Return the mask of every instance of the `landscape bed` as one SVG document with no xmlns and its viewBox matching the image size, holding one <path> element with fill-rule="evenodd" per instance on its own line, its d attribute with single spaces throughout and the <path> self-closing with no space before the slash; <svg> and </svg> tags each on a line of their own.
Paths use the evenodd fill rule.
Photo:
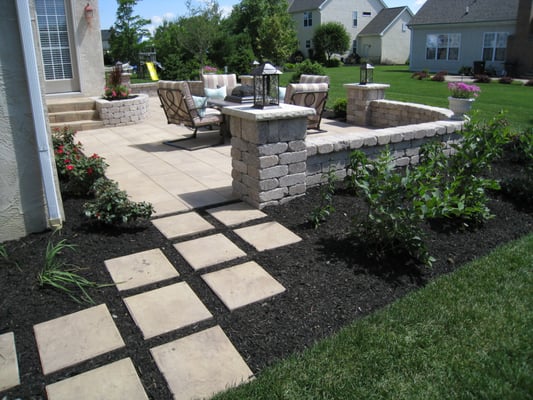
<svg viewBox="0 0 533 400">
<path fill-rule="evenodd" d="M 495 217 L 481 226 L 460 229 L 423 225 L 429 251 L 437 260 L 431 268 L 396 259 L 376 263 L 353 251 L 354 245 L 349 238 L 352 215 L 366 211 L 363 202 L 352 195 L 339 183 L 333 198 L 335 212 L 315 230 L 308 218 L 322 199 L 320 188 L 313 188 L 305 196 L 281 206 L 266 208 L 267 219 L 279 222 L 303 238 L 298 244 L 263 252 L 257 252 L 230 230 L 215 220 L 203 209 L 198 212 L 245 251 L 248 259 L 256 261 L 286 288 L 286 292 L 267 300 L 230 312 L 225 307 L 173 247 L 174 241 L 166 240 L 150 222 L 131 227 L 109 228 L 88 224 L 81 214 L 82 205 L 87 199 L 65 198 L 67 221 L 61 232 L 34 234 L 19 240 L 4 243 L 9 259 L 0 261 L 0 287 L 3 293 L 0 332 L 14 332 L 22 384 L 2 394 L 8 398 L 38 399 L 45 398 L 45 385 L 52 383 L 125 357 L 130 357 L 138 368 L 139 376 L 150 398 L 163 400 L 172 397 L 150 354 L 148 349 L 215 325 L 220 325 L 254 373 L 259 374 L 264 368 L 337 332 L 345 325 L 375 311 L 444 274 L 450 273 L 465 263 L 488 253 L 497 246 L 528 234 L 533 230 L 533 215 L 496 193 L 492 196 L 489 206 Z M 64 293 L 38 286 L 36 277 L 42 266 L 47 243 L 51 240 L 56 243 L 64 239 L 75 247 L 75 251 L 65 251 L 60 255 L 65 262 L 86 268 L 79 273 L 97 283 L 110 283 L 111 279 L 104 265 L 104 260 L 159 247 L 180 273 L 178 280 L 187 282 L 213 314 L 214 319 L 145 341 L 131 318 L 115 285 L 88 291 L 97 304 L 106 303 L 126 344 L 124 348 L 46 376 L 42 372 L 33 333 L 33 325 L 89 307 L 89 305 L 75 303 Z M 493 170 L 497 177 L 510 177 L 518 170 L 505 163 L 498 163 Z M 173 281 L 165 281 L 127 294 L 167 285 Z M 210 269 L 219 269 L 228 265 L 222 264 Z"/>
</svg>

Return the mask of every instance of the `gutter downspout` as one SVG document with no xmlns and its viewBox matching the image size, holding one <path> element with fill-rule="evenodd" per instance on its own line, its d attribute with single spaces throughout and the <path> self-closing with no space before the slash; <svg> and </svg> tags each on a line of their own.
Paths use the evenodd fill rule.
<svg viewBox="0 0 533 400">
<path fill-rule="evenodd" d="M 29 0 L 16 0 L 17 7 L 19 27 L 22 43 L 32 111 L 36 140 L 39 154 L 39 158 L 46 202 L 48 210 L 48 221 L 51 227 L 60 227 L 63 221 L 61 204 L 57 189 L 54 171 L 52 163 L 53 159 L 50 148 L 47 131 L 47 123 L 45 119 L 45 115 L 36 57 L 35 52 L 35 46 L 31 21 Z"/>
</svg>

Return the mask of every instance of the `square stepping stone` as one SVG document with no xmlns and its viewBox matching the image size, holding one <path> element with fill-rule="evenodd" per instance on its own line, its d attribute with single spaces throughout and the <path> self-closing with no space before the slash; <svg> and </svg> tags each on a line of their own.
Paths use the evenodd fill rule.
<svg viewBox="0 0 533 400">
<path fill-rule="evenodd" d="M 240 257 L 246 256 L 246 253 L 239 248 L 235 244 L 222 234 L 216 234 L 209 236 L 180 243 L 173 245 L 176 249 L 186 260 L 190 264 L 194 270 L 196 270 L 227 261 Z"/>
<path fill-rule="evenodd" d="M 188 212 L 190 213 L 181 214 L 152 220 L 152 222 L 161 233 L 168 239 L 172 239 L 183 236 L 198 233 L 212 229 L 215 227 L 212 225 L 195 212 Z"/>
<path fill-rule="evenodd" d="M 103 304 L 35 325 L 34 331 L 44 374 L 48 374 L 125 346 L 118 330 L 105 304 Z"/>
<path fill-rule="evenodd" d="M 105 265 L 109 272 L 119 291 L 127 290 L 179 276 L 179 274 L 160 249 L 155 249 L 111 259 L 105 261 Z"/>
<path fill-rule="evenodd" d="M 269 222 L 260 224 L 238 229 L 234 232 L 259 251 L 262 251 L 284 246 L 301 241 L 301 238 L 277 222 Z"/>
<path fill-rule="evenodd" d="M 206 211 L 226 226 L 235 226 L 249 221 L 266 217 L 267 215 L 261 211 L 256 209 L 249 205 L 243 202 L 240 202 L 210 209 Z"/>
<path fill-rule="evenodd" d="M 0 392 L 16 386 L 20 384 L 19 372 L 15 344 L 14 332 L 8 332 L 0 335 Z"/>
<path fill-rule="evenodd" d="M 129 297 L 124 299 L 126 305 L 133 319 L 142 332 L 144 338 L 147 339 L 211 318 L 212 315 L 200 300 L 187 283 L 183 282 L 178 283 Z"/>
<path fill-rule="evenodd" d="M 230 310 L 234 310 L 252 303 L 263 300 L 285 291 L 285 288 L 278 282 L 259 265 L 252 261 L 239 265 L 203 275 L 202 278 L 228 308 Z"/>
<path fill-rule="evenodd" d="M 78 375 L 53 384 L 46 386 L 47 396 L 48 400 L 70 400 L 74 399 L 93 400 L 98 400 L 102 399 L 111 400 L 148 400 L 147 396 L 133 364 L 130 358 L 126 358 L 115 362 Z"/>
<path fill-rule="evenodd" d="M 167 382 L 175 400 L 186 400 L 208 398 L 219 392 L 247 381 L 253 374 L 233 345 L 219 326 L 211 328 L 151 349 L 151 353 L 157 365 Z"/>
</svg>

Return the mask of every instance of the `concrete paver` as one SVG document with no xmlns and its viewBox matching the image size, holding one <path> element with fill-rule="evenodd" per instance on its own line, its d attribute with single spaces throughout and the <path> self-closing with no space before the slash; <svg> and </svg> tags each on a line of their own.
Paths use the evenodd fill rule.
<svg viewBox="0 0 533 400">
<path fill-rule="evenodd" d="M 219 326 L 211 328 L 154 348 L 150 350 L 158 367 L 163 374 L 173 395 L 175 400 L 189 400 L 209 397 L 218 392 L 246 381 L 253 375 L 251 371 L 230 341 Z"/>
<path fill-rule="evenodd" d="M 48 400 L 71 400 L 75 399 L 92 400 L 149 400 L 147 396 L 133 364 L 130 358 L 126 358 L 115 362 L 58 382 L 46 386 L 47 396 Z"/>
<path fill-rule="evenodd" d="M 177 251 L 184 257 L 194 270 L 196 270 L 227 261 L 237 258 L 246 256 L 247 254 L 222 234 L 216 234 L 210 236 L 179 243 L 174 245 Z"/>
<path fill-rule="evenodd" d="M 209 230 L 215 228 L 198 214 L 194 212 L 188 212 L 188 213 L 171 216 L 152 220 L 152 222 L 161 233 L 168 239 L 174 239 L 180 237 Z"/>
<path fill-rule="evenodd" d="M 236 231 L 234 232 L 259 251 L 267 250 L 299 242 L 301 238 L 277 222 L 267 222 L 260 224 L 234 230 Z"/>
<path fill-rule="evenodd" d="M 19 372 L 16 352 L 14 332 L 9 332 L 0 335 L 0 391 L 6 390 L 20 384 Z"/>
<path fill-rule="evenodd" d="M 125 346 L 118 330 L 105 304 L 101 304 L 84 310 L 35 325 L 34 332 L 44 374 L 48 374 Z"/>
<path fill-rule="evenodd" d="M 142 332 L 144 338 L 147 339 L 211 318 L 213 316 L 192 290 L 187 283 L 182 282 L 164 287 L 125 298 L 124 301 L 133 319 Z"/>
<path fill-rule="evenodd" d="M 249 304 L 263 300 L 285 291 L 285 288 L 278 282 L 259 265 L 256 262 L 252 261 L 246 263 L 214 272 L 202 275 L 202 278 L 228 308 L 231 311 Z"/>
<path fill-rule="evenodd" d="M 105 265 L 109 272 L 119 291 L 127 290 L 179 276 L 178 272 L 166 257 L 160 249 L 155 249 L 111 259 L 105 261 Z"/>
<path fill-rule="evenodd" d="M 238 225 L 249 221 L 266 217 L 267 215 L 263 212 L 243 202 L 240 202 L 209 209 L 206 211 L 220 222 L 229 227 Z"/>
</svg>

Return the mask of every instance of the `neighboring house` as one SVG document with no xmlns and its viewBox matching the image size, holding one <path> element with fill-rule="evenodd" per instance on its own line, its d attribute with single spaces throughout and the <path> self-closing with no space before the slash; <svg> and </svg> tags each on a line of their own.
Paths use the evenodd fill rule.
<svg viewBox="0 0 533 400">
<path fill-rule="evenodd" d="M 452 74 L 460 71 L 462 67 L 473 67 L 475 62 L 485 61 L 485 69 L 501 75 L 506 73 L 508 39 L 516 32 L 519 0 L 427 0 L 411 21 L 410 26 L 412 32 L 410 66 L 411 70 L 447 71 Z M 529 0 L 529 8 L 531 11 L 531 0 Z"/>
<path fill-rule="evenodd" d="M 97 0 L 22 0 L 6 1 L 0 14 L 0 128 L 0 242 L 21 237 L 33 232 L 42 231 L 49 227 L 61 225 L 64 217 L 51 143 L 51 135 L 46 112 L 46 95 L 59 96 L 93 96 L 101 93 L 104 82 L 104 74 Z M 93 14 L 85 12 L 88 4 L 93 8 Z"/>
<path fill-rule="evenodd" d="M 359 43 L 359 35 L 371 21 L 379 15 L 382 10 L 387 8 L 386 4 L 381 0 L 293 0 L 289 7 L 289 12 L 295 21 L 295 25 L 299 42 L 299 50 L 307 57 L 313 57 L 313 46 L 312 39 L 316 28 L 322 24 L 330 22 L 339 22 L 344 25 L 351 38 L 352 43 L 351 48 L 347 53 L 339 56 L 346 56 L 347 54 L 354 53 L 364 56 L 364 50 Z M 405 39 L 408 44 L 409 38 L 407 34 Z"/>
<path fill-rule="evenodd" d="M 409 8 L 405 6 L 404 7 L 386 8 L 381 10 L 376 17 L 369 22 L 363 30 L 357 35 L 358 41 L 359 55 L 367 59 L 372 63 L 383 64 L 405 64 L 409 57 L 411 32 L 408 25 L 411 20 L 413 15 Z"/>
</svg>

